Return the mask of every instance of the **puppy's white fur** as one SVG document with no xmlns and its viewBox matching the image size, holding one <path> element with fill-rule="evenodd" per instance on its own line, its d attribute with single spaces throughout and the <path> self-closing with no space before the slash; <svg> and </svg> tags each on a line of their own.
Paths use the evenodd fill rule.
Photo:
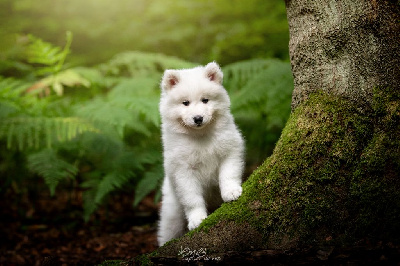
<svg viewBox="0 0 400 266">
<path fill-rule="evenodd" d="M 222 85 L 223 74 L 217 63 L 213 62 L 205 66 L 181 70 L 166 70 L 162 79 L 161 87 L 162 91 L 160 103 L 160 110 L 162 121 L 162 137 L 164 149 L 164 162 L 165 176 L 162 191 L 162 205 L 161 209 L 158 236 L 159 245 L 182 235 L 188 230 L 196 228 L 209 213 L 219 207 L 221 203 L 236 200 L 242 193 L 241 185 L 244 162 L 244 142 L 235 124 L 230 111 L 230 102 L 228 94 Z"/>
</svg>

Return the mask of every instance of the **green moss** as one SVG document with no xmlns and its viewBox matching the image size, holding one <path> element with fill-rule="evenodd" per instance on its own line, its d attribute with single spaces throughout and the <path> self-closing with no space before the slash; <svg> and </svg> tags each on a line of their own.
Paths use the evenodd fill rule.
<svg viewBox="0 0 400 266">
<path fill-rule="evenodd" d="M 293 112 L 275 148 L 273 155 L 264 162 L 243 185 L 244 191 L 242 195 L 237 201 L 224 204 L 204 221 L 199 228 L 170 246 L 169 252 L 171 256 L 182 243 L 193 248 L 209 246 L 214 240 L 213 252 L 221 252 L 239 248 L 234 244 L 217 249 L 221 242 L 216 240 L 224 234 L 231 234 L 231 241 L 241 244 L 240 248 L 273 248 L 286 249 L 300 247 L 306 245 L 348 245 L 358 238 L 368 237 L 384 240 L 396 241 L 400 239 L 400 192 L 399 172 L 400 168 L 400 102 L 398 97 L 384 90 L 376 90 L 372 111 L 367 114 L 359 112 L 356 106 L 348 100 L 320 93 L 313 95 Z M 260 239 L 250 244 L 246 244 L 252 239 Z M 245 233 L 241 233 L 238 228 L 242 228 Z"/>
<path fill-rule="evenodd" d="M 400 99 L 398 91 L 393 94 L 389 89 L 375 90 L 373 104 L 375 115 L 373 134 L 371 139 L 365 148 L 354 173 L 350 189 L 352 200 L 354 202 L 353 209 L 361 209 L 357 218 L 358 223 L 355 229 L 358 232 L 364 232 L 369 231 L 372 236 L 378 236 L 392 240 L 398 240 L 400 237 L 398 231 L 400 227 L 400 173 Z"/>
<path fill-rule="evenodd" d="M 266 242 L 273 245 L 288 237 L 295 239 L 297 245 L 306 242 L 312 242 L 335 238 L 341 241 L 353 239 L 363 236 L 383 237 L 387 236 L 399 238 L 394 228 L 399 228 L 399 197 L 397 192 L 399 188 L 398 172 L 400 163 L 399 158 L 399 123 L 392 123 L 398 119 L 398 100 L 385 96 L 385 102 L 380 96 L 379 108 L 369 115 L 362 114 L 349 102 L 343 99 L 331 97 L 323 94 L 315 94 L 305 104 L 296 109 L 283 132 L 272 157 L 265 163 L 261 172 L 252 178 L 266 185 L 261 190 L 270 196 L 265 197 L 259 196 L 273 203 L 278 203 L 278 207 L 268 206 L 268 202 L 264 200 L 263 205 L 267 207 L 262 220 L 269 221 L 275 217 L 276 222 L 269 226 L 255 222 L 263 231 Z"/>
<path fill-rule="evenodd" d="M 374 111 L 368 115 L 361 113 L 347 100 L 318 93 L 312 96 L 292 114 L 271 157 L 252 176 L 244 185 L 244 195 L 236 202 L 224 206 L 203 226 L 210 227 L 215 221 L 224 220 L 246 221 L 261 232 L 268 246 L 280 245 L 281 240 L 291 238 L 299 242 L 311 242 L 318 239 L 347 238 L 355 238 L 380 225 L 386 229 L 380 228 L 381 234 L 399 223 L 392 219 L 398 216 L 399 203 L 397 190 L 399 181 L 393 177 L 398 175 L 400 163 L 399 139 L 399 102 L 397 97 L 390 97 L 386 90 L 375 96 Z M 376 216 L 377 210 L 386 210 L 380 216 Z"/>
<path fill-rule="evenodd" d="M 134 258 L 134 261 L 135 265 L 148 266 L 154 265 L 155 264 L 151 261 L 151 257 L 153 257 L 157 256 L 157 252 L 153 252 L 149 254 L 143 254 L 138 256 Z"/>
</svg>

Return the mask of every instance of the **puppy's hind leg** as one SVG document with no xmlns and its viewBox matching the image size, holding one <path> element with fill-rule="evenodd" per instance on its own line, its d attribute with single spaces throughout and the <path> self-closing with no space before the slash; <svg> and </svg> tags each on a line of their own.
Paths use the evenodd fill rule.
<svg viewBox="0 0 400 266">
<path fill-rule="evenodd" d="M 183 210 L 181 206 L 175 196 L 169 184 L 168 179 L 166 179 L 163 186 L 163 196 L 161 208 L 160 213 L 160 217 L 158 235 L 158 243 L 160 247 L 172 239 L 182 236 L 187 230 L 186 229 L 187 225 Z"/>
</svg>

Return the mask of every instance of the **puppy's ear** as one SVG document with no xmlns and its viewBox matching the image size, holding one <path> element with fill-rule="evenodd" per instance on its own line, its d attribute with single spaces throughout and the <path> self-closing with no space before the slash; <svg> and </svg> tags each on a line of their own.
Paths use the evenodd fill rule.
<svg viewBox="0 0 400 266">
<path fill-rule="evenodd" d="M 161 88 L 166 91 L 170 90 L 171 89 L 178 84 L 180 79 L 179 74 L 179 72 L 175 70 L 165 70 L 162 80 L 161 84 Z"/>
<path fill-rule="evenodd" d="M 211 62 L 206 65 L 205 68 L 206 77 L 211 81 L 215 82 L 219 84 L 222 84 L 223 78 L 223 74 L 219 66 L 216 62 Z"/>
</svg>

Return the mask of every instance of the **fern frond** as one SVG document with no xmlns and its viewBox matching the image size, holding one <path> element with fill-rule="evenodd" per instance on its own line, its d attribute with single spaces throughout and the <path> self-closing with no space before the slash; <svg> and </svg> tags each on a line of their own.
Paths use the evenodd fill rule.
<svg viewBox="0 0 400 266">
<path fill-rule="evenodd" d="M 90 82 L 79 74 L 73 70 L 69 69 L 46 77 L 40 80 L 28 88 L 27 92 L 35 94 L 42 94 L 47 91 L 49 91 L 50 86 L 58 96 L 62 96 L 64 92 L 64 86 L 72 87 L 73 86 L 78 86 L 78 85 L 86 87 L 90 87 Z"/>
<path fill-rule="evenodd" d="M 68 141 L 74 138 L 78 135 L 88 131 L 95 132 L 99 130 L 92 123 L 84 119 L 75 117 L 57 117 L 53 118 L 43 117 L 11 117 L 5 118 L 0 122 L 0 139 L 7 139 L 7 147 L 10 149 L 16 147 L 20 150 L 27 148 L 33 148 L 37 149 L 41 147 L 46 147 L 50 148 L 54 143 Z"/>
<path fill-rule="evenodd" d="M 264 69 L 257 68 L 254 73 L 247 72 L 241 79 L 242 84 L 238 92 L 232 94 L 232 99 L 234 108 L 237 108 L 257 102 L 261 103 L 268 101 L 274 101 L 279 99 L 286 98 L 288 92 L 291 93 L 293 89 L 293 84 L 290 64 L 277 60 L 264 60 Z M 244 74 L 240 71 L 233 75 L 240 76 Z M 237 85 L 231 82 L 231 86 L 237 86 Z M 259 62 L 256 63 L 257 67 L 260 67 Z M 249 62 L 245 62 L 245 68 Z"/>
<path fill-rule="evenodd" d="M 20 94 L 25 90 L 28 85 L 25 82 L 11 78 L 4 78 L 0 76 L 0 118 L 2 119 L 18 112 L 22 109 L 18 103 L 20 99 Z"/>
<path fill-rule="evenodd" d="M 237 114 L 247 114 L 251 117 L 257 112 L 260 116 L 267 116 L 266 127 L 283 127 L 283 126 L 290 112 L 290 104 L 291 94 L 293 90 L 293 81 L 290 64 L 276 59 L 267 59 L 263 60 L 252 60 L 233 64 L 226 67 L 228 74 L 233 79 L 228 83 L 227 88 L 231 93 L 232 111 Z M 250 116 L 249 112 L 254 112 Z"/>
<path fill-rule="evenodd" d="M 224 77 L 224 86 L 231 92 L 235 92 L 241 89 L 246 84 L 256 76 L 263 72 L 264 70 L 268 68 L 276 62 L 281 62 L 273 59 L 253 59 L 251 60 L 243 61 L 234 63 L 223 67 Z"/>
<path fill-rule="evenodd" d="M 75 177 L 78 171 L 77 167 L 62 159 L 58 156 L 55 150 L 51 149 L 45 149 L 37 153 L 28 156 L 28 168 L 33 172 L 43 177 L 50 190 L 51 195 L 55 195 L 55 190 L 60 181 L 64 179 L 73 178 Z"/>
<path fill-rule="evenodd" d="M 124 135 L 125 126 L 146 136 L 151 136 L 151 125 L 159 127 L 160 121 L 158 109 L 159 97 L 159 93 L 157 89 L 157 81 L 149 78 L 137 78 L 135 79 L 126 79 L 121 81 L 109 94 L 104 97 L 98 97 L 88 103 L 77 108 L 76 113 L 80 116 L 84 117 L 96 122 L 105 124 L 112 125 L 121 137 Z"/>
<path fill-rule="evenodd" d="M 124 135 L 125 127 L 128 127 L 148 137 L 151 133 L 149 126 L 142 122 L 138 113 L 121 106 L 115 105 L 104 100 L 100 98 L 92 101 L 85 106 L 82 106 L 79 110 L 79 115 L 88 119 L 94 122 L 97 127 L 101 128 L 109 127 L 109 132 L 110 128 L 111 125 L 121 139 Z"/>
<path fill-rule="evenodd" d="M 31 35 L 29 37 L 30 43 L 26 49 L 26 57 L 28 62 L 34 64 L 50 65 L 54 65 L 60 60 L 61 56 L 61 48 L 53 45 L 38 38 Z"/>
<path fill-rule="evenodd" d="M 81 184 L 82 189 L 83 188 L 87 188 L 83 192 L 82 199 L 83 197 L 83 217 L 85 222 L 88 222 L 92 213 L 98 208 L 98 204 L 95 203 L 94 200 L 96 194 L 96 190 L 91 188 L 95 187 L 98 183 L 98 179 L 96 178 L 92 178 Z M 90 175 L 93 176 L 93 175 L 94 174 Z"/>
<path fill-rule="evenodd" d="M 0 76 L 0 98 L 7 99 L 14 99 L 22 94 L 30 84 L 30 83 L 20 80 L 12 78 L 5 78 Z"/>
<path fill-rule="evenodd" d="M 97 188 L 97 190 L 94 201 L 96 204 L 100 204 L 104 197 L 106 195 L 118 188 L 121 188 L 129 179 L 132 175 L 132 173 L 125 175 L 123 175 L 117 172 L 112 172 L 103 177 Z"/>
<path fill-rule="evenodd" d="M 72 33 L 67 31 L 66 35 L 67 43 L 63 49 L 57 46 L 55 46 L 40 39 L 31 35 L 29 35 L 30 44 L 28 46 L 25 51 L 27 60 L 29 63 L 42 65 L 42 67 L 36 71 L 36 75 L 41 75 L 54 74 L 60 71 L 64 63 L 66 56 L 69 54 L 72 41 Z"/>
<path fill-rule="evenodd" d="M 158 80 L 150 78 L 136 78 L 132 79 L 127 79 L 120 82 L 107 96 L 110 102 L 118 106 L 126 108 L 142 115 L 149 122 L 153 124 L 158 128 L 160 124 L 160 120 L 158 108 L 159 100 L 159 95 Z"/>
<path fill-rule="evenodd" d="M 163 168 L 162 164 L 157 164 L 153 166 L 151 170 L 145 172 L 144 176 L 142 178 L 138 183 L 135 189 L 135 196 L 133 204 L 134 207 L 138 205 L 142 200 L 145 196 L 146 196 L 151 192 L 157 189 L 160 185 L 163 178 Z"/>
<path fill-rule="evenodd" d="M 71 70 L 78 74 L 81 78 L 82 77 L 87 81 L 88 81 L 92 89 L 93 84 L 100 85 L 101 85 L 105 87 L 109 87 L 112 85 L 106 83 L 107 79 L 103 76 L 99 70 L 95 68 L 83 67 L 74 67 L 76 68 L 72 68 Z"/>
<path fill-rule="evenodd" d="M 144 169 L 139 157 L 135 152 L 126 150 L 122 147 L 120 147 L 115 150 L 111 150 L 113 143 L 107 143 L 107 139 L 103 139 L 103 143 L 98 143 L 99 147 L 88 147 L 90 148 L 98 148 L 99 157 L 109 161 L 103 163 L 93 175 L 93 173 L 85 177 L 86 181 L 81 186 L 93 192 L 91 192 L 86 195 L 88 202 L 85 203 L 84 213 L 86 218 L 88 219 L 91 213 L 97 208 L 94 207 L 100 205 L 111 192 L 121 189 L 129 183 L 134 183 L 133 179 L 135 179 L 138 173 L 142 172 Z M 94 152 L 94 150 L 86 152 Z"/>
</svg>

